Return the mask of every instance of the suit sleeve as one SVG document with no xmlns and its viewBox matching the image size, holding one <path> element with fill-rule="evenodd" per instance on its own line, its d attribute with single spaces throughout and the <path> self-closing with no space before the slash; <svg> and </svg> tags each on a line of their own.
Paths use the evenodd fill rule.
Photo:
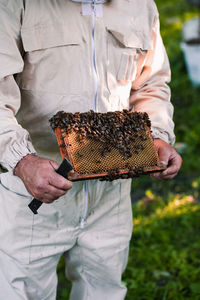
<svg viewBox="0 0 200 300">
<path fill-rule="evenodd" d="M 20 91 L 15 79 L 15 75 L 23 70 L 23 66 L 24 64 L 20 49 L 21 47 L 20 33 L 22 8 L 20 6 L 20 1 L 16 1 L 13 10 L 7 5 L 0 1 L 0 165 L 9 170 L 13 170 L 18 162 L 25 156 L 31 153 L 35 153 L 35 150 L 31 142 L 28 132 L 19 125 L 15 117 L 21 105 L 21 100 Z"/>
<path fill-rule="evenodd" d="M 173 113 L 173 107 L 170 101 L 170 89 L 168 85 L 171 76 L 169 62 L 162 40 L 160 33 L 159 19 L 157 17 L 154 25 L 152 34 L 153 42 L 153 49 L 146 52 L 148 53 L 141 53 L 139 58 L 137 72 L 136 80 L 132 83 L 132 87 L 130 99 L 130 109 L 133 111 L 140 111 L 148 113 L 151 121 L 153 138 L 159 138 L 172 145 L 175 143 L 174 128 L 174 124 L 172 119 Z"/>
</svg>

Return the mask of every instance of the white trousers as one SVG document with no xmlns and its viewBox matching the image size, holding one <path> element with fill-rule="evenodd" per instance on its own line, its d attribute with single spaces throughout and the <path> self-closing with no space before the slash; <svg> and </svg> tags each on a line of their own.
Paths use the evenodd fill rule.
<svg viewBox="0 0 200 300">
<path fill-rule="evenodd" d="M 125 298 L 126 289 L 121 282 L 121 275 L 127 263 L 129 243 L 132 231 L 132 214 L 130 196 L 130 180 L 118 180 L 113 182 L 87 181 L 89 203 L 86 221 L 82 229 L 80 225 L 80 221 L 83 214 L 85 199 L 83 182 L 74 183 L 72 189 L 63 197 L 51 204 L 44 204 L 40 207 L 38 215 L 34 215 L 27 206 L 32 199 L 19 178 L 9 173 L 0 174 L 1 183 L 0 188 L 0 300 L 56 300 L 57 279 L 56 268 L 61 255 L 65 252 L 66 266 L 66 275 L 72 282 L 72 288 L 70 300 L 121 300 Z"/>
</svg>

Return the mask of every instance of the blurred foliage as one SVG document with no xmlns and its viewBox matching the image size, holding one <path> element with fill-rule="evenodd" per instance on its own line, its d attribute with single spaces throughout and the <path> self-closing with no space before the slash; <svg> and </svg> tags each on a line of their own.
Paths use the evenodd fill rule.
<svg viewBox="0 0 200 300">
<path fill-rule="evenodd" d="M 173 300 L 185 299 L 200 300 L 200 237 L 199 233 L 200 229 L 200 207 L 199 202 L 200 192 L 200 179 L 194 179 L 190 178 L 190 182 L 186 181 L 186 186 L 177 184 L 173 181 L 168 181 L 164 187 L 163 182 L 153 183 L 150 189 L 146 185 L 139 202 L 138 201 L 133 205 L 134 223 L 133 235 L 130 247 L 129 259 L 128 266 L 123 276 L 124 282 L 128 289 L 126 300 L 160 300 L 164 299 Z M 141 188 L 142 184 L 137 179 L 135 185 Z M 145 184 L 149 184 L 147 178 Z"/>
<path fill-rule="evenodd" d="M 188 77 L 184 61 L 183 55 L 180 48 L 181 36 L 181 30 L 184 22 L 198 15 L 198 10 L 191 6 L 189 6 L 185 0 L 165 0 L 167 1 L 157 0 L 156 3 L 157 3 L 160 15 L 161 27 L 161 32 L 171 65 L 172 75 L 172 79 L 170 85 L 172 92 L 172 102 L 175 109 L 174 116 L 176 137 L 176 141 L 185 145 L 185 150 L 182 154 L 183 162 L 182 172 L 186 172 L 199 174 L 200 164 L 200 157 L 199 153 L 200 141 L 200 124 L 199 120 L 200 110 L 200 87 L 193 87 Z"/>
<path fill-rule="evenodd" d="M 175 131 L 177 139 L 176 147 L 183 157 L 183 166 L 179 175 L 173 180 L 165 182 L 157 182 L 147 176 L 133 180 L 133 191 L 132 195 L 134 222 L 133 236 L 130 246 L 130 252 L 128 265 L 122 279 L 128 290 L 126 300 L 200 300 L 200 184 L 200 157 L 199 153 L 200 145 L 200 87 L 193 87 L 188 78 L 182 53 L 180 49 L 181 31 L 184 22 L 197 15 L 197 9 L 188 5 L 185 0 L 155 0 L 159 8 L 162 36 L 169 56 L 172 72 L 172 80 L 170 84 L 172 92 L 172 99 L 175 109 L 174 118 L 176 126 Z M 59 280 L 57 300 L 66 300 L 69 296 L 70 284 L 64 277 L 64 258 L 62 257 L 58 268 Z"/>
</svg>

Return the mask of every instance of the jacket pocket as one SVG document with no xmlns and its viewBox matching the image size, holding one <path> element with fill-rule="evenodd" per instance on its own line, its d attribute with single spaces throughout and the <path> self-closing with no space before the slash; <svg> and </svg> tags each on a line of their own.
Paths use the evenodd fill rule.
<svg viewBox="0 0 200 300">
<path fill-rule="evenodd" d="M 33 27 L 24 28 L 22 27 L 21 33 L 23 45 L 25 52 L 29 52 L 62 46 L 69 45 L 78 45 L 80 44 L 82 39 L 80 33 L 79 35 L 77 30 L 70 30 L 70 27 L 66 24 L 55 23 L 55 24 L 42 25 L 36 25 Z M 65 30 L 67 26 L 68 30 Z"/>
<path fill-rule="evenodd" d="M 131 82 L 135 80 L 138 64 L 138 60 L 140 55 L 145 56 L 147 50 L 152 49 L 151 41 L 150 37 L 145 36 L 142 32 L 130 30 L 129 28 L 121 28 L 107 27 L 108 37 L 108 41 L 107 43 L 108 47 L 107 52 L 108 58 L 107 75 L 107 79 L 108 87 L 111 93 L 115 90 L 117 90 L 118 85 L 131 86 Z"/>
<path fill-rule="evenodd" d="M 75 28 L 69 23 L 56 23 L 54 24 L 42 25 L 42 24 L 29 28 L 22 28 L 21 34 L 22 38 L 23 46 L 25 53 L 24 60 L 25 62 L 23 71 L 20 75 L 18 80 L 19 86 L 23 89 L 52 93 L 56 93 L 60 95 L 67 93 L 76 94 L 78 82 L 76 76 L 82 72 L 84 62 L 83 57 L 83 51 L 84 37 L 76 27 Z"/>
</svg>

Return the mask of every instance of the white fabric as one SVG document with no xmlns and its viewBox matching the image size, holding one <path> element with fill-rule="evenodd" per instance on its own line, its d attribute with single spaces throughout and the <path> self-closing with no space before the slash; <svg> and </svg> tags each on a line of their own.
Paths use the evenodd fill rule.
<svg viewBox="0 0 200 300">
<path fill-rule="evenodd" d="M 90 16 L 92 15 L 92 11 L 94 10 L 95 16 L 99 18 L 102 18 L 103 16 L 103 11 L 102 4 L 108 1 L 104 0 L 71 0 L 74 2 L 78 2 L 82 3 L 82 12 L 83 16 Z"/>
<path fill-rule="evenodd" d="M 56 267 L 61 254 L 65 252 L 67 275 L 73 284 L 70 300 L 123 300 L 127 290 L 121 283 L 121 275 L 127 263 L 129 242 L 132 232 L 132 214 L 130 196 L 130 180 L 110 182 L 88 181 L 88 197 L 89 203 L 88 212 L 84 228 L 80 227 L 80 219 L 83 213 L 84 205 L 84 188 L 82 182 L 77 182 L 67 195 L 50 205 L 44 204 L 39 210 L 39 214 L 34 216 L 27 206 L 31 198 L 25 194 L 25 187 L 21 181 L 16 181 L 16 177 L 10 173 L 1 175 L 0 196 L 1 217 L 0 222 L 0 240 L 3 241 L 0 246 L 0 286 L 1 294 L 6 296 L 1 299 L 18 300 L 55 300 L 57 279 L 56 272 Z M 21 191 L 21 196 L 9 190 L 11 185 L 16 190 L 16 183 Z"/>
<path fill-rule="evenodd" d="M 74 2 L 89 3 L 94 5 L 98 4 L 102 4 L 108 1 L 106 0 L 71 0 Z"/>
<path fill-rule="evenodd" d="M 82 3 L 82 12 L 83 16 L 91 16 L 94 9 L 94 13 L 96 17 L 101 18 L 103 17 L 103 9 L 102 4 L 99 4 L 93 8 L 91 4 L 89 3 Z"/>
</svg>

